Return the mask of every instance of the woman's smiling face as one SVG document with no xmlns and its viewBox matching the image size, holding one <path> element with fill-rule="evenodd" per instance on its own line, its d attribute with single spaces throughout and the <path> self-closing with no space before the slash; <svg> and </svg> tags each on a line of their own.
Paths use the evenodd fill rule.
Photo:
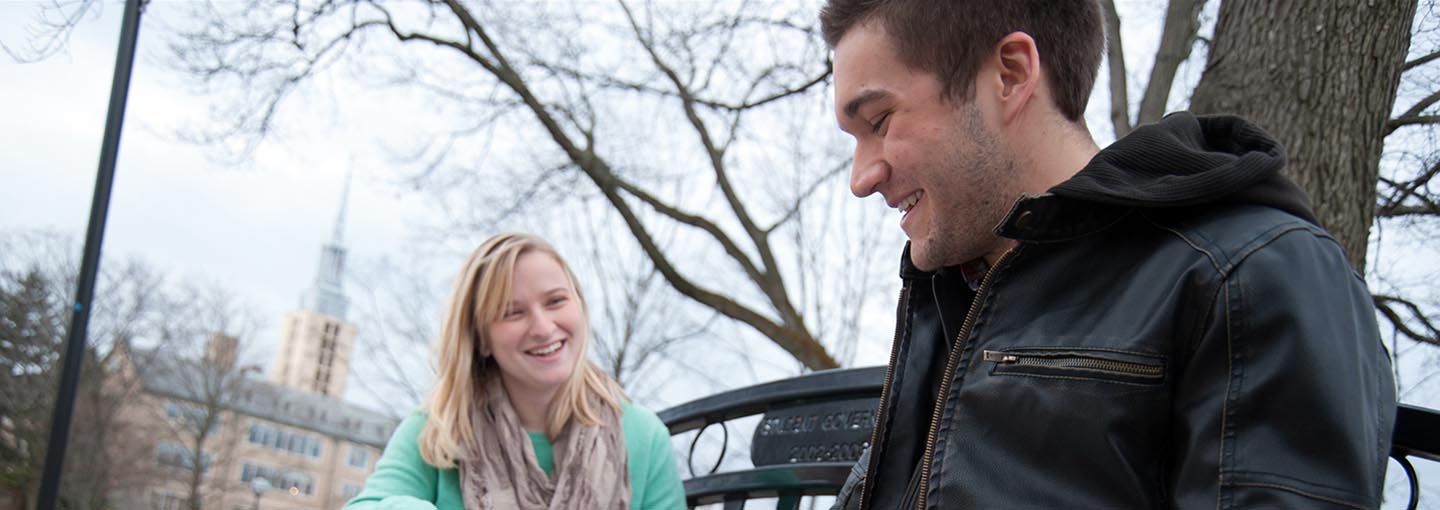
<svg viewBox="0 0 1440 510">
<path fill-rule="evenodd" d="M 499 367 L 505 385 L 512 398 L 539 398 L 548 401 L 571 376 L 576 368 L 588 336 L 588 325 L 585 312 L 574 287 L 563 268 L 553 256 L 542 252 L 528 252 L 519 256 L 514 267 L 510 298 L 493 322 L 486 326 L 488 342 L 482 348 L 482 355 L 493 356 Z"/>
</svg>

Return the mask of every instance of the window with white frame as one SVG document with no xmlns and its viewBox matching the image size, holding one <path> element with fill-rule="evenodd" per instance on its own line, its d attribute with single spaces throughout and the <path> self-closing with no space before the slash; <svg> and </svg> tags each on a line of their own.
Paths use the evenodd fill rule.
<svg viewBox="0 0 1440 510">
<path fill-rule="evenodd" d="M 271 490 L 284 490 L 296 495 L 302 494 L 312 495 L 315 487 L 314 479 L 309 474 L 299 471 L 249 463 L 245 463 L 242 467 L 241 481 L 247 483 L 256 478 L 263 478 L 270 484 Z"/>
<path fill-rule="evenodd" d="M 156 452 L 157 462 L 162 466 L 185 469 L 194 469 L 196 457 L 191 449 L 171 443 L 162 442 L 156 445 Z M 207 452 L 202 452 L 200 459 L 202 473 L 207 472 L 213 457 Z"/>
<path fill-rule="evenodd" d="M 362 487 L 358 485 L 347 482 L 343 484 L 341 495 L 341 499 L 348 501 L 360 493 Z"/>
<path fill-rule="evenodd" d="M 368 467 L 369 451 L 364 447 L 356 445 L 350 445 L 348 464 L 351 467 L 362 469 Z"/>
<path fill-rule="evenodd" d="M 305 455 L 315 458 L 320 458 L 322 450 L 322 438 L 315 435 L 288 431 L 260 422 L 251 423 L 248 435 L 248 441 L 252 444 L 270 448 L 298 455 Z"/>
</svg>

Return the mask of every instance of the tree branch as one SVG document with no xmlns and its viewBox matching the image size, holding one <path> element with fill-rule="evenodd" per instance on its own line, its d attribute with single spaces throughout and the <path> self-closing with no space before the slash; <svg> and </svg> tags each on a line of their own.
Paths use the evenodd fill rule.
<svg viewBox="0 0 1440 510">
<path fill-rule="evenodd" d="M 1440 51 L 1436 51 L 1405 63 L 1402 67 L 1401 72 L 1403 73 L 1415 68 L 1423 65 L 1440 58 Z"/>
<path fill-rule="evenodd" d="M 777 220 L 771 225 L 764 229 L 767 235 L 786 223 L 797 215 L 803 202 L 810 196 L 819 189 L 822 184 L 837 174 L 843 171 L 849 167 L 851 163 L 851 158 L 846 158 L 824 174 L 811 183 L 802 193 L 797 196 L 794 202 L 788 210 Z"/>
<path fill-rule="evenodd" d="M 1377 294 L 1373 296 L 1375 306 L 1392 324 L 1401 334 L 1414 341 L 1440 347 L 1440 329 L 1420 310 L 1419 306 L 1409 301 L 1397 297 Z M 1412 328 L 1410 324 L 1401 317 L 1394 306 L 1399 306 L 1409 313 L 1414 321 L 1418 322 L 1419 330 Z"/>
<path fill-rule="evenodd" d="M 1107 37 L 1108 35 L 1107 56 L 1109 75 L 1110 101 L 1110 116 L 1115 137 L 1117 140 L 1127 135 L 1133 128 L 1130 122 L 1129 115 L 1128 82 L 1121 32 L 1121 23 L 1113 0 L 1104 0 L 1104 6 Z"/>
<path fill-rule="evenodd" d="M 666 256 L 627 202 L 619 194 L 621 182 L 613 173 L 606 162 L 593 152 L 593 146 L 582 150 L 566 133 L 554 116 L 530 89 L 527 83 L 510 64 L 497 44 L 486 32 L 482 24 L 457 0 L 442 0 L 484 47 L 490 58 L 481 55 L 473 48 L 425 34 L 402 32 L 387 20 L 394 35 L 403 41 L 420 40 L 456 50 L 469 57 L 518 95 L 562 150 L 597 186 L 607 200 L 621 216 L 633 236 L 657 269 L 677 291 L 725 315 L 748 325 L 770 338 L 810 369 L 836 368 L 838 364 L 819 343 L 801 327 L 779 324 L 732 300 L 698 285 L 681 275 Z M 685 100 L 688 115 L 698 120 L 691 101 Z M 672 82 L 678 78 L 672 74 Z"/>
<path fill-rule="evenodd" d="M 1142 98 L 1136 125 L 1141 125 L 1157 121 L 1163 116 L 1168 105 L 1168 100 L 1178 68 L 1189 56 L 1199 28 L 1199 14 L 1204 4 L 1204 0 L 1170 0 L 1167 10 L 1162 35 L 1145 93 Z"/>
<path fill-rule="evenodd" d="M 1404 183 L 1398 183 L 1382 178 L 1381 181 L 1397 189 L 1383 204 L 1377 207 L 1376 216 L 1385 217 L 1419 214 L 1426 214 L 1422 212 L 1407 212 L 1395 214 L 1405 207 L 1404 202 L 1413 196 L 1420 198 L 1423 202 L 1427 202 L 1429 207 L 1433 208 L 1435 204 L 1425 197 L 1417 195 L 1418 190 L 1428 184 L 1440 171 L 1440 161 L 1438 161 L 1414 179 Z"/>
<path fill-rule="evenodd" d="M 1390 218 L 1409 216 L 1440 216 L 1440 204 L 1429 202 L 1423 205 L 1404 206 L 1400 205 L 1390 207 L 1377 211 L 1377 217 Z"/>
<path fill-rule="evenodd" d="M 793 96 L 807 92 L 812 88 L 825 82 L 833 71 L 827 62 L 825 71 L 795 88 L 787 88 L 755 100 L 748 100 L 737 103 L 701 97 L 691 97 L 694 103 L 713 110 L 728 112 L 742 112 Z M 612 76 L 591 74 L 575 69 L 552 63 L 543 63 L 544 67 L 566 77 L 593 82 L 607 88 L 654 94 L 672 98 L 681 98 L 680 94 L 672 90 L 659 88 L 646 84 L 622 80 Z"/>
<path fill-rule="evenodd" d="M 51 5 L 43 7 L 39 22 L 43 26 L 38 29 L 30 27 L 28 31 L 32 37 L 26 44 L 29 54 L 22 54 L 14 50 L 7 45 L 0 43 L 0 49 L 17 62 L 24 63 L 38 62 L 58 53 L 66 47 L 74 29 L 93 6 L 100 3 L 95 0 L 78 0 L 71 2 L 65 2 L 54 0 Z M 51 12 L 58 12 L 60 20 L 54 20 L 47 14 Z M 140 6 L 142 10 L 148 2 L 142 0 Z M 66 13 L 67 7 L 72 9 Z"/>
<path fill-rule="evenodd" d="M 1437 91 L 1415 103 L 1413 106 L 1397 117 L 1399 118 L 1407 118 L 1418 117 L 1426 109 L 1440 101 L 1440 90 Z"/>
<path fill-rule="evenodd" d="M 675 70 L 664 61 L 624 0 L 618 0 L 637 40 L 650 56 L 653 64 L 665 75 L 680 95 L 681 103 L 689 122 L 694 129 L 709 157 L 717 184 L 735 216 L 754 245 L 763 265 L 765 278 L 755 282 L 762 289 L 785 323 L 793 327 L 804 330 L 803 319 L 790 303 L 788 292 L 764 231 L 758 227 L 729 179 L 724 160 L 724 150 L 715 143 L 707 126 L 696 110 L 691 91 Z"/>
<path fill-rule="evenodd" d="M 722 231 L 717 225 L 705 218 L 685 212 L 660 200 L 656 197 L 642 189 L 614 175 L 609 176 L 619 188 L 637 198 L 662 214 L 683 224 L 699 228 L 712 236 L 716 241 L 720 243 L 728 255 L 735 259 L 750 278 L 757 281 L 763 277 L 762 273 L 734 242 L 731 238 Z"/>
<path fill-rule="evenodd" d="M 1412 125 L 1428 125 L 1440 123 L 1440 115 L 1422 115 L 1420 116 L 1414 116 L 1394 118 L 1387 122 L 1386 126 L 1385 135 L 1387 136 L 1396 130 L 1401 127 Z"/>
</svg>

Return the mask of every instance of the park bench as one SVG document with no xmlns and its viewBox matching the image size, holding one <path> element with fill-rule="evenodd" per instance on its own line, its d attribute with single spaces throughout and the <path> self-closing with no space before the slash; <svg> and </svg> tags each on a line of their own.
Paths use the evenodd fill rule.
<svg viewBox="0 0 1440 510">
<path fill-rule="evenodd" d="M 777 510 L 797 510 L 804 496 L 836 495 L 868 440 L 883 380 L 884 366 L 823 371 L 719 393 L 660 411 L 659 416 L 673 435 L 696 431 L 687 457 L 689 477 L 683 482 L 689 507 L 720 503 L 727 510 L 742 510 L 750 500 L 775 498 Z M 1409 483 L 1409 509 L 1418 508 L 1419 484 L 1412 457 L 1440 463 L 1440 411 L 1402 404 L 1397 411 L 1391 456 L 1401 465 Z M 730 421 L 756 415 L 762 416 L 751 435 L 751 468 L 719 471 L 730 442 Z M 712 466 L 696 471 L 695 449 L 703 434 L 712 427 L 719 427 L 723 444 Z"/>
</svg>

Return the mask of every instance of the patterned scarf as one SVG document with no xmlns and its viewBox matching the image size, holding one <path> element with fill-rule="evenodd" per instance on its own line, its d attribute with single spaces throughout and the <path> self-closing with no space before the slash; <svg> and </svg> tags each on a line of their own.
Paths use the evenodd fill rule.
<svg viewBox="0 0 1440 510">
<path fill-rule="evenodd" d="M 465 510 L 568 510 L 572 509 L 628 510 L 631 498 L 626 451 L 619 413 L 597 399 L 591 402 L 592 409 L 598 409 L 603 419 L 602 426 L 583 426 L 572 418 L 554 442 L 554 478 L 547 476 L 538 464 L 530 438 L 522 426 L 499 377 L 490 377 L 484 385 L 484 397 L 472 413 L 472 422 L 479 444 L 471 446 L 469 454 L 460 464 L 460 482 Z"/>
</svg>

